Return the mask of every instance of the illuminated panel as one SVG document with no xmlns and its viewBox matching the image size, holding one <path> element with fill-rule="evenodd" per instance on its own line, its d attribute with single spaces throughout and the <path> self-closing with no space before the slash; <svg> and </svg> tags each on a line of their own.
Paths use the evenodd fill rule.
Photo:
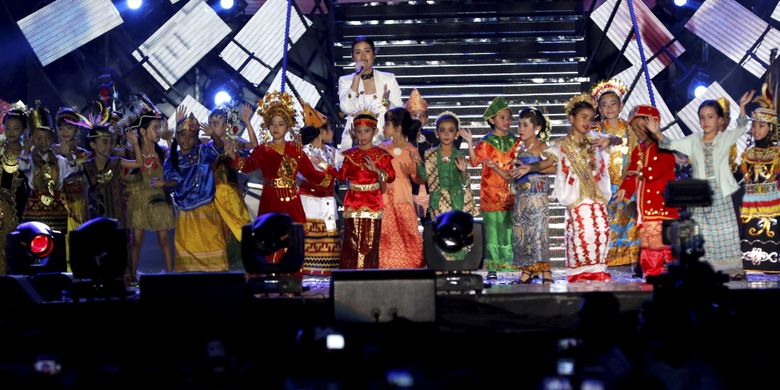
<svg viewBox="0 0 780 390">
<path fill-rule="evenodd" d="M 148 61 L 143 62 L 143 66 L 154 78 L 160 84 L 167 90 L 186 73 L 224 38 L 231 32 L 229 28 L 209 5 L 202 0 L 191 0 L 137 49 L 133 53 L 134 58 L 141 63 L 147 55 Z"/>
<path fill-rule="evenodd" d="M 58 0 L 46 6 L 22 19 L 17 23 L 43 66 L 51 63 L 123 23 L 121 16 L 110 0 L 73 1 L 69 0 Z"/>
</svg>

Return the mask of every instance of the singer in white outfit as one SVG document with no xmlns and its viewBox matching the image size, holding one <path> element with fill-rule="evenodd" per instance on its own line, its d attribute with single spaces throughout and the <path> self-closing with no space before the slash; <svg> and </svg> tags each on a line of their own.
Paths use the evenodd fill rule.
<svg viewBox="0 0 780 390">
<path fill-rule="evenodd" d="M 374 42 L 366 37 L 360 36 L 352 42 L 352 57 L 356 65 L 356 72 L 340 77 L 339 82 L 339 102 L 341 111 L 347 115 L 346 124 L 344 128 L 339 146 L 339 150 L 346 150 L 353 146 L 349 130 L 352 126 L 352 120 L 361 108 L 366 107 L 365 100 L 378 100 L 382 102 L 378 118 L 377 128 L 382 129 L 384 124 L 384 114 L 388 109 L 403 106 L 401 91 L 395 77 L 392 73 L 379 71 L 373 68 L 376 52 Z M 373 144 L 377 145 L 384 140 L 381 130 L 374 137 Z"/>
</svg>

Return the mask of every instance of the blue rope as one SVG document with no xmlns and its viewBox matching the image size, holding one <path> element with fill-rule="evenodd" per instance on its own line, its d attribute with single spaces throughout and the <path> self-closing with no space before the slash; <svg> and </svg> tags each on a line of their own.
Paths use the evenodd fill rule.
<svg viewBox="0 0 780 390">
<path fill-rule="evenodd" d="M 282 66 L 281 88 L 281 92 L 285 92 L 286 87 L 287 73 L 288 52 L 289 40 L 289 33 L 291 20 L 292 4 L 292 0 L 288 0 L 285 30 L 284 39 L 284 48 Z"/>
<path fill-rule="evenodd" d="M 643 45 L 639 29 L 636 18 L 632 0 L 628 0 L 628 5 L 635 35 L 636 38 L 643 70 L 650 99 L 651 105 L 655 107 L 656 105 L 650 76 L 648 68 Z"/>
</svg>

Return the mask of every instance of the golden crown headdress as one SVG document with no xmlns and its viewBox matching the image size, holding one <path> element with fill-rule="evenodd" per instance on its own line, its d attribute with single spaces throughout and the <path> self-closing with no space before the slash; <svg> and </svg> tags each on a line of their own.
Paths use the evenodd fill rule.
<svg viewBox="0 0 780 390">
<path fill-rule="evenodd" d="M 191 113 L 178 123 L 176 128 L 177 132 L 181 131 L 192 132 L 197 136 L 199 132 L 200 128 L 200 123 L 194 115 L 195 114 Z"/>
<path fill-rule="evenodd" d="M 716 99 L 715 99 L 718 104 L 722 109 L 727 122 L 729 122 L 728 121 L 730 117 L 730 104 L 729 100 L 725 97 L 720 97 Z"/>
<path fill-rule="evenodd" d="M 576 95 L 569 99 L 565 105 L 565 111 L 567 115 L 570 115 L 574 107 L 579 103 L 585 103 L 590 104 L 591 108 L 595 109 L 597 105 L 593 97 L 588 92 L 583 92 L 582 94 Z"/>
<path fill-rule="evenodd" d="M 769 91 L 767 82 L 762 85 L 762 90 L 760 95 L 753 99 L 753 102 L 759 104 L 759 108 L 757 108 L 752 112 L 751 118 L 753 121 L 764 122 L 774 125 L 778 125 L 778 119 L 777 112 L 774 106 L 772 97 Z"/>
<path fill-rule="evenodd" d="M 353 118 L 357 118 L 353 122 L 353 128 L 362 125 L 366 125 L 375 127 L 377 126 L 379 117 L 384 110 L 380 100 L 366 95 L 361 95 L 358 99 L 355 112 L 352 113 Z M 367 121 L 364 123 L 357 123 L 362 121 Z"/>
<path fill-rule="evenodd" d="M 609 80 L 605 80 L 598 83 L 592 88 L 591 93 L 592 98 L 597 102 L 604 94 L 609 93 L 613 93 L 617 95 L 620 100 L 628 92 L 628 88 L 623 82 L 617 79 L 611 79 Z"/>
<path fill-rule="evenodd" d="M 263 118 L 265 128 L 269 126 L 271 121 L 274 116 L 280 116 L 291 129 L 297 125 L 297 121 L 295 113 L 294 101 L 292 96 L 286 92 L 273 91 L 266 94 L 262 99 L 258 100 L 258 105 L 257 114 Z"/>
<path fill-rule="evenodd" d="M 28 117 L 29 125 L 30 130 L 33 131 L 37 129 L 41 129 L 53 132 L 51 116 L 49 110 L 45 107 L 41 106 L 40 100 L 35 100 L 35 107 L 31 109 Z"/>
</svg>

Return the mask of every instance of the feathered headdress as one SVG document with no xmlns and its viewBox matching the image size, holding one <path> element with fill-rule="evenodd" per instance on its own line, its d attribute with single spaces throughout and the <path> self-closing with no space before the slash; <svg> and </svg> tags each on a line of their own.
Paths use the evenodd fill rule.
<svg viewBox="0 0 780 390">
<path fill-rule="evenodd" d="M 567 116 L 570 115 L 575 106 L 579 103 L 586 103 L 590 105 L 592 109 L 596 110 L 595 109 L 597 105 L 596 102 L 591 95 L 584 91 L 582 94 L 576 95 L 569 99 L 565 105 L 565 111 Z"/>
<path fill-rule="evenodd" d="M 27 108 L 25 104 L 20 100 L 13 104 L 9 104 L 3 101 L 2 107 L 0 107 L 0 129 L 4 128 L 4 124 L 6 120 L 6 117 L 10 118 L 15 117 L 21 120 L 24 126 L 28 126 L 27 115 Z"/>
<path fill-rule="evenodd" d="M 45 107 L 41 106 L 40 100 L 35 100 L 35 106 L 30 112 L 28 117 L 29 125 L 30 130 L 33 131 L 37 129 L 45 130 L 53 133 L 52 123 L 51 116 L 49 110 Z"/>
<path fill-rule="evenodd" d="M 755 109 L 750 117 L 754 121 L 765 122 L 774 125 L 778 125 L 778 119 L 777 112 L 774 106 L 772 97 L 769 91 L 767 83 L 763 83 L 761 94 L 752 100 L 754 103 L 758 103 L 760 107 Z"/>
<path fill-rule="evenodd" d="M 591 93 L 592 98 L 597 102 L 604 94 L 609 93 L 613 93 L 617 95 L 620 100 L 628 92 L 628 88 L 623 82 L 617 79 L 612 79 L 610 80 L 605 80 L 598 83 L 592 88 Z"/>
<path fill-rule="evenodd" d="M 270 125 L 271 121 L 274 116 L 280 116 L 291 129 L 297 126 L 293 97 L 289 94 L 285 92 L 274 91 L 268 93 L 260 100 L 258 100 L 258 105 L 257 114 L 262 117 L 266 128 Z"/>
<path fill-rule="evenodd" d="M 378 123 L 378 119 L 380 114 L 384 109 L 379 99 L 375 99 L 364 94 L 359 97 L 356 105 L 357 109 L 351 114 L 353 118 L 353 128 L 360 126 L 376 127 Z"/>
<path fill-rule="evenodd" d="M 110 109 L 108 112 L 90 113 L 86 116 L 76 113 L 76 119 L 72 119 L 70 115 L 63 117 L 64 121 L 72 125 L 88 130 L 88 137 L 90 140 L 103 137 L 109 138 L 113 136 L 113 132 L 111 130 L 111 120 Z"/>
</svg>

